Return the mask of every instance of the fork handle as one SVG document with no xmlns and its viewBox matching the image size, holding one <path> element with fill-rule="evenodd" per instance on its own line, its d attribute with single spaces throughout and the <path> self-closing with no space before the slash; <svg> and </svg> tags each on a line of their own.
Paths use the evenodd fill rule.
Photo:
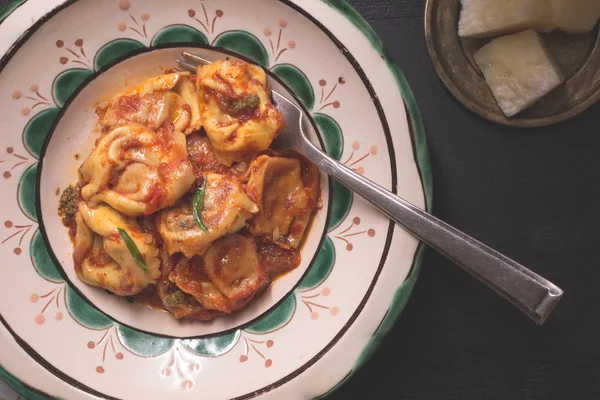
<svg viewBox="0 0 600 400">
<path fill-rule="evenodd" d="M 553 310 L 563 294 L 562 289 L 516 262 L 435 217 L 355 172 L 328 156 L 307 140 L 302 153 L 322 170 L 368 201 L 409 232 L 422 241 L 427 244 L 470 273 L 520 309 L 538 324 L 542 325 Z"/>
</svg>

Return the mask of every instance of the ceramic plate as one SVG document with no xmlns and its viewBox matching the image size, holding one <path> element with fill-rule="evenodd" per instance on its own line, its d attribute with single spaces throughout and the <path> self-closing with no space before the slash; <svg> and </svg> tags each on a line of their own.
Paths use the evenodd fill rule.
<svg viewBox="0 0 600 400">
<path fill-rule="evenodd" d="M 102 399 L 153 399 L 176 398 L 244 399 L 257 397 L 295 399 L 321 398 L 346 380 L 367 360 L 403 309 L 416 281 L 422 253 L 419 242 L 336 182 L 324 179 L 323 208 L 319 211 L 302 251 L 303 264 L 298 272 L 277 280 L 261 300 L 235 318 L 214 324 L 171 324 L 158 313 L 82 285 L 73 278 L 71 246 L 55 212 L 60 191 L 74 178 L 80 155 L 89 152 L 95 101 L 164 68 L 175 67 L 174 58 L 184 49 L 202 53 L 216 47 L 261 65 L 290 88 L 314 120 L 322 146 L 333 157 L 422 208 L 430 209 L 431 181 L 422 122 L 413 97 L 400 69 L 389 59 L 373 30 L 344 1 L 284 0 L 68 0 L 11 1 L 0 15 L 6 17 L 0 25 L 0 92 L 2 96 L 0 150 L 2 184 L 0 245 L 0 377 L 26 398 Z"/>
</svg>

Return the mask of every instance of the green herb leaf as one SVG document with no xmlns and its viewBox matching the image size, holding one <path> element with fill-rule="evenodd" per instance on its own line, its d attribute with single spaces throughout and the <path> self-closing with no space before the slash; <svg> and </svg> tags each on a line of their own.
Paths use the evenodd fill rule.
<svg viewBox="0 0 600 400">
<path fill-rule="evenodd" d="M 234 115 L 240 114 L 243 111 L 252 111 L 260 105 L 260 97 L 255 94 L 251 94 L 232 102 L 231 107 L 231 113 Z"/>
<path fill-rule="evenodd" d="M 78 194 L 76 190 L 73 185 L 69 185 L 63 192 L 60 198 L 59 202 L 58 213 L 66 220 L 74 218 L 78 210 L 78 205 L 77 207 L 78 199 Z"/>
<path fill-rule="evenodd" d="M 148 272 L 149 270 L 137 246 L 133 240 L 130 236 L 125 230 L 121 228 L 117 228 L 118 232 L 125 243 L 128 249 L 132 256 L 135 260 L 145 272 Z"/>
<path fill-rule="evenodd" d="M 176 291 L 170 294 L 165 297 L 164 302 L 167 306 L 176 306 L 184 304 L 186 300 L 186 295 L 183 291 L 179 290 Z"/>
<path fill-rule="evenodd" d="M 202 212 L 204 205 L 207 178 L 204 177 L 200 186 L 196 190 L 194 195 L 193 204 L 193 215 L 195 222 L 199 229 L 203 230 L 205 232 L 209 231 L 208 227 L 205 225 L 202 219 Z"/>
</svg>

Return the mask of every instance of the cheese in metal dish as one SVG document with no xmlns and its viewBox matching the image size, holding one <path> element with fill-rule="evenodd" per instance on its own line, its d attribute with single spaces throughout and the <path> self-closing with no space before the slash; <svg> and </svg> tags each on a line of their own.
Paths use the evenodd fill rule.
<svg viewBox="0 0 600 400">
<path fill-rule="evenodd" d="M 548 0 L 461 0 L 462 7 L 458 27 L 459 36 L 466 37 L 491 37 L 533 28 L 550 31 L 552 15 Z"/>
<path fill-rule="evenodd" d="M 552 56 L 548 51 L 541 37 L 533 29 L 523 32 L 498 38 L 481 48 L 474 56 L 499 106 L 507 117 L 515 115 L 533 104 L 548 93 L 564 82 L 564 77 Z"/>
<path fill-rule="evenodd" d="M 540 32 L 547 32 L 558 29 L 570 34 L 580 34 L 590 32 L 594 27 L 600 17 L 600 1 L 596 0 L 461 0 L 462 5 L 458 27 L 459 37 L 493 37 L 529 29 L 535 29 Z"/>
</svg>

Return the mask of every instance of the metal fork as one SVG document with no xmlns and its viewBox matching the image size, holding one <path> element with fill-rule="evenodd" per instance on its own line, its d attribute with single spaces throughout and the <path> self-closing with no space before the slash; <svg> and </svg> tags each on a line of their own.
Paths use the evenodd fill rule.
<svg viewBox="0 0 600 400">
<path fill-rule="evenodd" d="M 563 294 L 562 289 L 516 262 L 417 207 L 348 168 L 329 156 L 312 143 L 308 136 L 314 129 L 309 119 L 295 102 L 295 98 L 290 92 L 282 94 L 272 91 L 273 102 L 282 113 L 287 123 L 285 130 L 277 137 L 277 147 L 294 150 L 302 154 L 324 172 L 334 178 L 365 199 L 410 233 L 470 273 L 520 309 L 538 324 L 542 325 L 553 310 Z M 211 62 L 191 53 L 183 52 L 184 60 L 176 60 L 182 68 L 195 71 L 198 65 L 205 65 Z M 222 58 L 228 57 L 223 53 Z"/>
</svg>

